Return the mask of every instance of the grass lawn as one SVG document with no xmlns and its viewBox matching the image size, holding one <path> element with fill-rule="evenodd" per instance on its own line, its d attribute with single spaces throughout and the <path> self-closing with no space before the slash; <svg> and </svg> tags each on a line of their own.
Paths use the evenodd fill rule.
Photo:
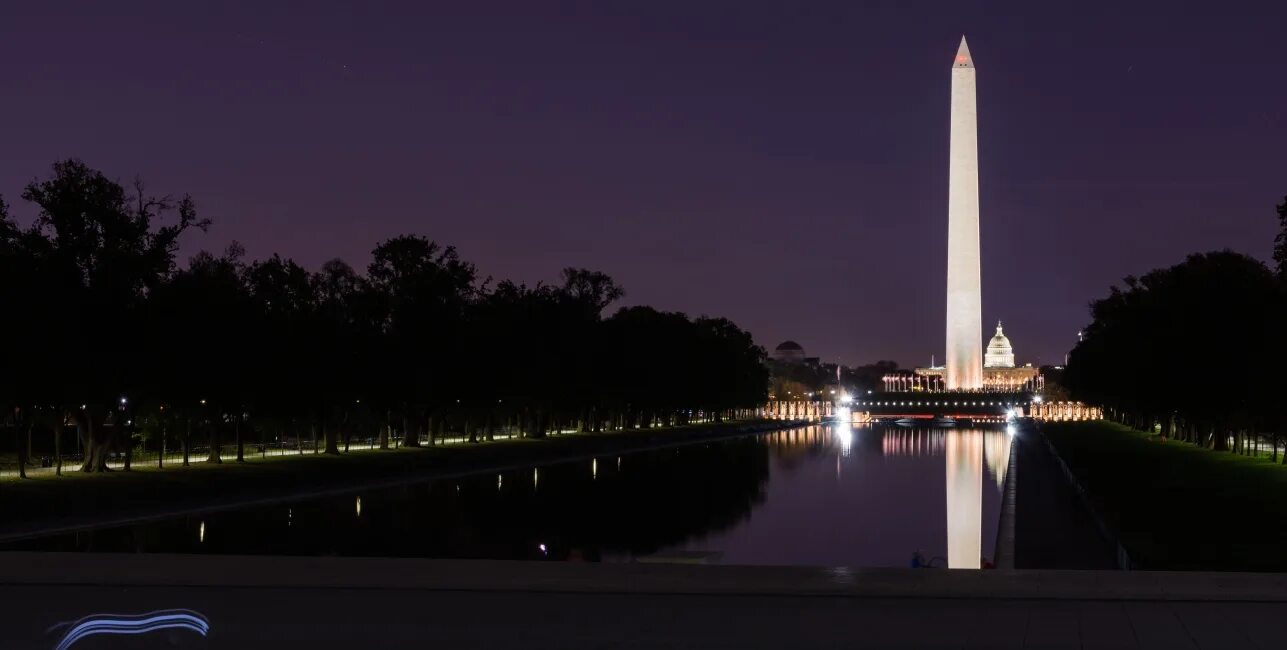
<svg viewBox="0 0 1287 650">
<path fill-rule="evenodd" d="M 764 421 L 736 422 L 594 434 L 563 434 L 539 440 L 523 439 L 429 447 L 380 450 L 357 450 L 336 456 L 307 454 L 260 458 L 247 453 L 247 462 L 197 463 L 185 468 L 175 463 L 158 470 L 154 465 L 137 464 L 132 470 L 85 475 L 66 465 L 62 477 L 43 471 L 26 480 L 7 479 L 0 482 L 0 536 L 50 526 L 82 526 L 119 519 L 206 508 L 265 498 L 301 498 L 322 491 L 472 472 L 510 465 L 550 463 L 586 455 L 616 453 L 655 446 L 727 436 L 748 428 L 784 426 Z"/>
<path fill-rule="evenodd" d="M 1076 474 L 1103 519 L 1117 532 L 1132 558 L 1148 569 L 1287 571 L 1287 466 L 1271 463 L 1267 457 L 1250 457 L 1215 451 L 1146 434 L 1109 422 L 1044 423 L 1042 429 L 1071 469 Z"/>
</svg>

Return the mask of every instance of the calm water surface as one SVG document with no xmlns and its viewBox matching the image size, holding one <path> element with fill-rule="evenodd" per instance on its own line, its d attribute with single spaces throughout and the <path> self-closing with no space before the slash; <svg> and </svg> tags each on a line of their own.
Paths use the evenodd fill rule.
<svg viewBox="0 0 1287 650">
<path fill-rule="evenodd" d="M 972 568 L 993 558 L 1010 438 L 1003 429 L 932 429 L 849 427 L 827 425 L 668 449 L 531 468 L 457 480 L 447 480 L 254 509 L 189 516 L 141 525 L 102 529 L 10 544 L 8 549 L 120 552 L 152 552 L 640 561 L 701 561 L 724 564 L 850 566 L 908 566 L 915 552 L 938 565 Z"/>
</svg>

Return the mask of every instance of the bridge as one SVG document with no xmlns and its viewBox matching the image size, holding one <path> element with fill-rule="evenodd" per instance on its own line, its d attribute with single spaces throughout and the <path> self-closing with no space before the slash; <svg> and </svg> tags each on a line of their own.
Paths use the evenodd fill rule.
<svg viewBox="0 0 1287 650">
<path fill-rule="evenodd" d="M 864 414 L 870 421 L 891 421 L 906 420 L 931 422 L 936 420 L 969 421 L 977 423 L 995 422 L 1000 423 L 1016 417 L 1027 416 L 1030 405 L 1042 399 L 1028 392 L 978 391 L 906 391 L 881 393 L 855 403 L 854 409 Z"/>
</svg>

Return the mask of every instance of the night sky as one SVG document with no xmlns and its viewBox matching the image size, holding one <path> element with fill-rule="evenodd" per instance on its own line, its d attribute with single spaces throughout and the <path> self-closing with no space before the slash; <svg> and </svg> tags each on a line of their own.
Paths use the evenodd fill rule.
<svg viewBox="0 0 1287 650">
<path fill-rule="evenodd" d="M 1088 318 L 1087 304 L 1124 276 L 1180 261 L 1187 252 L 1228 247 L 1267 260 L 1276 226 L 1274 205 L 1287 190 L 1287 2 L 758 2 L 750 1 L 512 2 L 42 2 L 11 0 L 0 6 L 0 190 L 24 222 L 33 215 L 16 195 L 56 159 L 75 156 L 123 181 L 141 174 L 157 192 L 191 192 L 214 228 L 191 239 L 183 255 L 240 240 L 253 258 L 281 252 L 312 268 L 337 255 L 363 268 L 376 241 L 410 231 L 455 245 L 486 274 L 531 282 L 553 280 L 564 265 L 607 271 L 628 289 L 627 303 L 733 318 L 768 348 L 789 337 L 824 359 L 853 364 L 884 358 L 920 365 L 943 351 L 950 65 L 963 32 L 978 67 L 985 334 L 1003 318 L 1020 362 L 1059 363 Z"/>
</svg>

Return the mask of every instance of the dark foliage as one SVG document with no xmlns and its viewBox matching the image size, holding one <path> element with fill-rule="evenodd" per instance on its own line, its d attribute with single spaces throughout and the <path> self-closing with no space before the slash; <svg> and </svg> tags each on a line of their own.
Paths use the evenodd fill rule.
<svg viewBox="0 0 1287 650">
<path fill-rule="evenodd" d="M 1273 258 L 1276 264 L 1277 277 L 1287 285 L 1287 195 L 1282 202 L 1276 206 L 1279 223 L 1279 231 L 1276 236 L 1273 251 Z"/>
<path fill-rule="evenodd" d="M 1126 279 L 1124 288 L 1114 287 L 1109 296 L 1092 303 L 1093 320 L 1072 352 L 1063 381 L 1076 398 L 1100 405 L 1118 420 L 1146 431 L 1161 427 L 1161 433 L 1222 449 L 1265 432 L 1281 432 L 1281 369 L 1287 358 L 1287 323 L 1284 319 L 1287 309 L 1283 286 L 1262 262 L 1228 251 L 1190 255 L 1182 264 Z"/>
<path fill-rule="evenodd" d="M 768 385 L 763 350 L 730 321 L 631 307 L 604 319 L 602 313 L 625 292 L 603 273 L 568 268 L 557 286 L 481 281 L 477 269 L 453 248 L 416 235 L 397 236 L 376 246 L 365 276 L 338 259 L 313 272 L 281 256 L 250 262 L 236 243 L 220 256 L 199 252 L 184 269 L 174 262 L 180 238 L 187 230 L 207 228 L 190 198 L 150 197 L 140 181 L 128 190 L 76 160 L 56 163 L 48 180 L 31 182 L 21 196 L 40 211 L 32 227 L 19 228 L 0 201 L 0 337 L 6 344 L 4 372 L 0 374 L 0 405 L 13 432 L 39 427 L 44 435 L 74 428 L 85 445 L 84 471 L 105 470 L 108 454 L 131 450 L 143 435 L 187 447 L 198 434 L 214 451 L 233 436 L 240 457 L 245 435 L 253 431 L 257 439 L 312 438 L 336 454 L 353 434 L 379 432 L 383 446 L 396 433 L 409 445 L 453 431 L 479 439 L 506 422 L 535 438 L 557 429 L 591 430 L 684 423 L 696 414 L 716 418 L 762 403 Z"/>
</svg>

